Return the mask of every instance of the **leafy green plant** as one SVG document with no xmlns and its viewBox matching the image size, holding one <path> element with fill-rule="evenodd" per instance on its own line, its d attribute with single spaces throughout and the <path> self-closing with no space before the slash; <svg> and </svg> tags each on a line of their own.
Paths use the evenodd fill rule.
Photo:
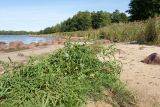
<svg viewBox="0 0 160 107">
<path fill-rule="evenodd" d="M 123 106 L 129 105 L 129 103 L 135 99 L 129 95 L 127 90 L 123 91 L 125 88 L 122 84 L 119 79 L 119 74 L 121 71 L 121 67 L 119 62 L 114 59 L 112 59 L 105 61 L 100 61 L 97 57 L 97 53 L 96 55 L 93 47 L 69 43 L 65 43 L 65 47 L 57 52 L 49 55 L 42 58 L 30 58 L 27 64 L 23 65 L 19 65 L 12 66 L 12 69 L 6 69 L 7 73 L 6 73 L 0 77 L 0 107 L 79 107 L 86 103 L 86 101 L 90 99 L 97 100 L 104 100 L 102 96 L 104 96 L 103 92 L 106 90 L 109 90 L 114 93 L 113 99 L 120 105 Z M 100 55 L 106 54 L 110 58 L 113 54 L 114 51 L 110 47 L 106 49 L 100 48 L 99 47 Z M 106 98 L 110 96 L 105 96 Z"/>
</svg>

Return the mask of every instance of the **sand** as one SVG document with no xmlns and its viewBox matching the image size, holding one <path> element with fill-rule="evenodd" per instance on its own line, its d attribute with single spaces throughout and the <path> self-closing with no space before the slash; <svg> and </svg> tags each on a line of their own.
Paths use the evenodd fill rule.
<svg viewBox="0 0 160 107">
<path fill-rule="evenodd" d="M 29 56 L 34 56 L 46 54 L 54 51 L 60 48 L 63 48 L 63 45 L 49 45 L 51 46 L 46 46 L 38 47 L 31 49 L 24 50 L 12 52 L 4 53 L 6 52 L 0 52 L 0 61 L 9 62 L 8 56 L 13 62 L 22 62 L 26 60 Z"/>
<path fill-rule="evenodd" d="M 116 58 L 122 62 L 123 64 L 123 70 L 121 73 L 120 77 L 121 79 L 126 85 L 129 89 L 129 90 L 133 91 L 136 96 L 137 96 L 138 102 L 138 107 L 160 107 L 160 65 L 148 65 L 141 62 L 139 62 L 152 53 L 156 53 L 155 52 L 160 54 L 160 47 L 153 46 L 139 45 L 135 45 L 120 43 L 119 43 L 114 46 L 120 51 L 117 53 L 116 54 Z M 0 52 L 0 60 L 3 61 L 7 62 L 9 61 L 8 58 L 9 57 L 13 60 L 11 61 L 21 62 L 25 61 L 28 56 L 31 56 L 45 54 L 49 53 L 63 47 L 63 45 L 52 45 L 54 46 L 49 46 L 38 48 L 25 50 L 21 51 L 5 53 L 4 52 Z M 94 107 L 94 105 L 90 104 L 93 105 L 89 107 Z M 101 107 L 106 107 L 102 105 L 101 105 Z"/>
<path fill-rule="evenodd" d="M 160 65 L 150 65 L 139 62 L 142 60 L 146 57 L 152 53 L 156 53 L 155 52 L 160 54 L 160 47 L 153 46 L 139 45 L 135 45 L 125 44 L 119 43 L 121 44 L 116 44 L 116 48 L 120 50 L 119 53 L 116 54 L 117 59 L 119 59 L 123 64 L 123 70 L 120 77 L 122 81 L 126 84 L 128 88 L 134 92 L 137 96 L 138 102 L 138 106 L 141 107 L 160 107 Z"/>
</svg>

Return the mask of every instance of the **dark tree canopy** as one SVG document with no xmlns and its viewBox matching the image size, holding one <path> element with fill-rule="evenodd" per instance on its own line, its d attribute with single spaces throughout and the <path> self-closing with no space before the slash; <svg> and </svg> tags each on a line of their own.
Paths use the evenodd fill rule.
<svg viewBox="0 0 160 107">
<path fill-rule="evenodd" d="M 123 22 L 128 20 L 128 18 L 125 13 L 121 13 L 116 11 L 115 15 L 112 15 L 112 13 L 110 13 L 103 11 L 91 12 L 86 11 L 82 12 L 79 12 L 71 18 L 69 18 L 61 23 L 62 24 L 58 24 L 55 26 L 49 27 L 45 29 L 40 31 L 39 33 L 42 34 L 47 34 L 59 32 L 64 32 L 79 31 L 83 31 L 91 29 L 97 29 L 108 25 L 112 22 Z M 113 19 L 112 16 L 115 16 Z M 115 20 L 117 21 L 112 21 Z M 118 12 L 118 16 L 117 14 Z"/>
<path fill-rule="evenodd" d="M 29 31 L 31 32 L 23 31 L 6 31 L 2 30 L 1 32 L 0 30 L 0 35 L 26 35 L 33 34 L 37 34 L 37 32 L 35 32 Z"/>
<path fill-rule="evenodd" d="M 129 5 L 130 9 L 128 11 L 129 14 L 131 14 L 131 20 L 144 20 L 150 18 L 148 17 L 152 17 L 159 16 L 160 14 L 160 0 L 131 0 L 130 4 Z"/>
<path fill-rule="evenodd" d="M 111 23 L 111 14 L 107 12 L 100 11 L 96 12 L 98 13 L 92 12 L 92 28 L 95 29 L 103 27 Z"/>
<path fill-rule="evenodd" d="M 115 10 L 112 14 L 112 22 L 115 23 L 124 22 L 128 21 L 128 18 L 126 14 L 125 13 L 121 13 L 119 10 Z"/>
<path fill-rule="evenodd" d="M 61 27 L 60 32 L 74 31 L 83 30 L 87 30 L 91 28 L 92 28 L 91 17 L 91 13 L 87 11 L 85 12 L 77 12 L 79 13 L 75 15 L 71 18 L 70 18 L 67 20 L 61 23 Z"/>
<path fill-rule="evenodd" d="M 38 32 L 34 32 L 18 31 L 0 31 L 0 34 L 11 35 L 16 35 L 33 34 L 48 34 L 60 32 L 66 32 L 79 31 L 83 31 L 93 29 L 97 29 L 103 27 L 104 27 L 112 23 L 126 22 L 128 19 L 127 15 L 125 13 L 121 13 L 119 10 L 115 10 L 115 12 L 111 13 L 104 11 L 91 12 L 87 11 L 81 12 L 81 11 L 79 12 L 75 15 L 62 22 L 61 23 L 54 26 L 48 27 L 43 30 L 41 30 Z"/>
</svg>

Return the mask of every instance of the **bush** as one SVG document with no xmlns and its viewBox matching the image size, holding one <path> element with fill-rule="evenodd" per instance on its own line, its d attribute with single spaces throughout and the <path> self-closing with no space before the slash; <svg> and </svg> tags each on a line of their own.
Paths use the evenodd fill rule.
<svg viewBox="0 0 160 107">
<path fill-rule="evenodd" d="M 102 31 L 100 31 L 99 34 L 99 39 L 103 39 L 107 38 L 107 36 L 106 32 Z"/>
<path fill-rule="evenodd" d="M 7 69 L 8 73 L 6 73 L 0 77 L 0 106 L 3 107 L 79 107 L 85 103 L 89 99 L 98 100 L 103 98 L 103 90 L 110 90 L 114 93 L 114 97 L 118 103 L 123 106 L 129 103 L 129 101 L 134 100 L 130 98 L 132 98 L 125 89 L 119 79 L 118 76 L 121 70 L 120 63 L 113 59 L 106 61 L 100 61 L 97 57 L 93 50 L 94 48 L 88 47 L 90 46 L 73 45 L 69 43 L 66 43 L 65 47 L 57 52 L 58 53 L 53 53 L 43 58 L 31 58 L 26 65 L 17 65 Z M 106 55 L 111 57 L 113 54 L 112 48 L 109 48 L 103 51 L 103 53 L 107 53 Z M 103 49 L 99 48 L 102 52 Z"/>
</svg>

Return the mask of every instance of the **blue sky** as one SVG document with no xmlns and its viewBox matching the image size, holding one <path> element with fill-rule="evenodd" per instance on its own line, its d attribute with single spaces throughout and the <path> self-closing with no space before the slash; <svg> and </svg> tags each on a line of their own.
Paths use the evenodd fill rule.
<svg viewBox="0 0 160 107">
<path fill-rule="evenodd" d="M 123 12 L 127 10 L 128 9 L 128 5 L 130 1 L 131 0 L 1 0 L 0 3 L 0 30 L 22 30 L 33 31 L 37 31 L 56 24 L 61 22 L 65 20 L 70 17 L 71 17 L 79 11 L 83 11 L 87 10 L 92 11 L 104 10 L 105 11 L 112 12 L 116 9 L 118 9 Z"/>
</svg>

